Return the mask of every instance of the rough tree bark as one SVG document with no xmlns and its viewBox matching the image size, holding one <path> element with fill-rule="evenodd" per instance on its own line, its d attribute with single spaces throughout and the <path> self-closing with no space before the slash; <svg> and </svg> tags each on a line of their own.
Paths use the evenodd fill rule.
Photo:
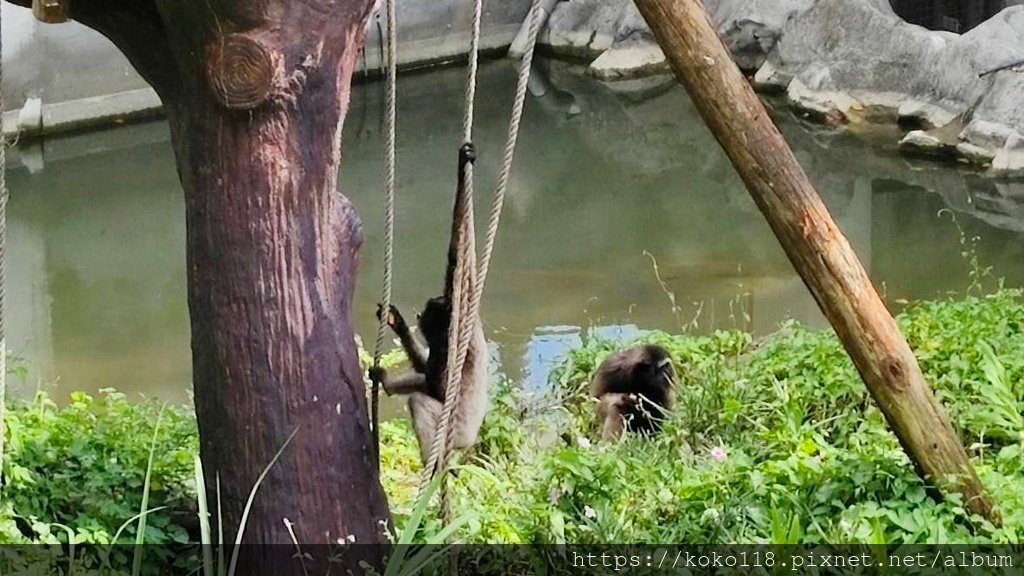
<svg viewBox="0 0 1024 576">
<path fill-rule="evenodd" d="M 860 261 L 834 221 L 784 139 L 719 38 L 701 0 L 636 0 L 636 5 L 653 31 L 674 71 L 730 159 L 794 265 L 838 335 L 883 414 L 920 473 L 930 481 L 963 494 L 968 509 L 998 523 L 999 515 L 985 492 L 950 421 L 925 380 L 914 354 L 878 295 Z"/>
<path fill-rule="evenodd" d="M 331 543 L 354 536 L 357 543 L 383 543 L 381 521 L 390 517 L 374 464 L 363 386 L 351 322 L 351 305 L 361 239 L 360 222 L 350 202 L 336 191 L 340 129 L 349 100 L 350 78 L 373 0 L 73 0 L 69 16 L 110 37 L 158 92 L 166 107 L 187 207 L 187 253 L 195 396 L 207 486 L 212 492 L 219 476 L 227 541 L 231 542 L 249 492 L 263 469 L 296 429 L 296 435 L 262 485 L 249 515 L 245 543 L 291 543 L 284 519 L 291 521 L 300 543 Z M 31 0 L 13 0 L 26 7 Z"/>
</svg>

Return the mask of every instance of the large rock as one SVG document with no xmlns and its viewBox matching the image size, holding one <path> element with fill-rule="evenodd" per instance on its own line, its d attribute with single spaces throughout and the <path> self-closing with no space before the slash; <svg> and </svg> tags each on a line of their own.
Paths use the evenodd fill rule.
<svg viewBox="0 0 1024 576">
<path fill-rule="evenodd" d="M 572 0 L 558 3 L 551 15 L 546 28 L 539 37 L 539 42 L 551 48 L 555 53 L 591 60 L 610 48 L 618 40 L 626 39 L 620 36 L 619 23 L 623 21 L 627 10 L 636 10 L 632 0 Z M 629 34 L 635 34 L 637 30 L 631 30 Z M 647 38 L 652 38 L 647 30 Z"/>
<path fill-rule="evenodd" d="M 1006 141 L 1004 145 L 996 154 L 992 162 L 992 169 L 996 174 L 1016 177 L 1024 176 L 1024 138 L 1014 132 Z"/>
<path fill-rule="evenodd" d="M 664 60 L 649 28 L 632 0 L 571 0 L 561 2 L 556 6 L 539 41 L 557 53 L 587 60 L 599 60 L 599 68 L 591 72 L 597 77 L 623 79 L 665 72 L 667 68 L 663 64 L 651 65 L 656 61 Z M 780 36 L 784 24 L 792 15 L 807 10 L 814 0 L 708 0 L 707 6 L 715 24 L 737 62 L 743 69 L 753 71 L 762 64 Z M 608 74 L 608 60 L 600 61 L 600 57 L 610 50 L 614 52 L 608 56 L 614 63 L 614 71 Z"/>
<path fill-rule="evenodd" d="M 789 19 L 810 9 L 814 0 L 708 0 L 706 4 L 718 30 L 740 68 L 749 71 L 757 70 L 764 62 L 781 36 L 783 28 Z"/>
<path fill-rule="evenodd" d="M 592 75 L 603 80 L 610 80 L 631 79 L 643 76 L 662 74 L 669 72 L 669 67 L 664 54 L 657 44 L 641 41 L 618 43 L 604 52 L 589 65 L 588 72 Z"/>
<path fill-rule="evenodd" d="M 816 91 L 834 100 L 834 93 L 847 94 L 849 102 L 855 101 L 867 106 L 889 106 L 896 109 L 907 99 L 930 103 L 944 112 L 947 118 L 965 112 L 981 93 L 982 85 L 972 64 L 951 48 L 959 37 L 952 33 L 934 32 L 907 23 L 894 14 L 887 0 L 820 0 L 810 9 L 789 20 L 783 30 L 782 37 L 768 59 L 773 74 L 799 79 L 805 88 L 803 98 L 812 98 Z"/>
<path fill-rule="evenodd" d="M 1007 9 L 963 35 L 930 30 L 904 22 L 893 12 L 887 0 L 818 0 L 811 9 L 794 13 L 783 28 L 782 35 L 767 60 L 755 76 L 755 83 L 771 89 L 787 89 L 795 106 L 820 117 L 853 116 L 867 108 L 892 110 L 892 116 L 928 129 L 949 125 L 956 119 L 968 119 L 968 124 L 958 137 L 971 146 L 953 147 L 964 160 L 980 164 L 994 156 L 993 167 L 1012 174 L 1018 164 L 1016 147 L 1006 147 L 1009 137 L 1024 134 L 1024 77 L 1013 69 L 987 74 L 990 70 L 1024 59 L 1024 5 Z"/>
</svg>

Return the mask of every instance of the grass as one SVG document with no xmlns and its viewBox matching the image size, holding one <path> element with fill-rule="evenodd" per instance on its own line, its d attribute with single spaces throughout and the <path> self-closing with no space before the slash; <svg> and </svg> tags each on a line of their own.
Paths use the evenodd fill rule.
<svg viewBox="0 0 1024 576">
<path fill-rule="evenodd" d="M 481 444 L 468 459 L 455 485 L 455 508 L 478 511 L 478 519 L 458 535 L 469 542 L 607 543 L 611 542 L 872 543 L 1019 542 L 1024 525 L 1024 305 L 1021 291 L 1002 290 L 990 295 L 919 303 L 898 317 L 929 380 L 948 409 L 982 479 L 1002 509 L 1005 522 L 1000 528 L 967 513 L 955 497 L 939 502 L 930 498 L 833 333 L 786 323 L 780 331 L 759 343 L 743 332 L 719 332 L 706 337 L 654 333 L 642 338 L 667 347 L 680 374 L 675 414 L 657 439 L 629 438 L 616 445 L 598 443 L 585 386 L 602 357 L 623 343 L 591 339 L 572 352 L 553 378 L 562 400 L 523 415 L 529 400 L 510 387 L 501 389 L 483 430 Z M 387 485 L 393 506 L 402 511 L 408 498 L 401 476 Z M 408 431 L 400 428 L 384 436 L 405 451 Z"/>
<path fill-rule="evenodd" d="M 969 514 L 955 497 L 939 502 L 929 497 L 833 333 L 789 323 L 761 342 L 738 330 L 700 336 L 653 333 L 642 338 L 667 347 L 679 374 L 677 408 L 662 434 L 652 440 L 628 437 L 619 444 L 598 443 L 585 386 L 604 355 L 626 343 L 589 339 L 551 376 L 558 400 L 527 398 L 507 383 L 497 390 L 478 446 L 465 455 L 451 493 L 461 521 L 446 528 L 417 504 L 418 450 L 409 424 L 397 420 L 382 424 L 382 479 L 396 516 L 395 540 L 426 542 L 450 531 L 458 541 L 488 543 L 600 543 L 639 542 L 810 543 L 1019 542 L 1024 526 L 1024 294 L 1004 288 L 992 294 L 918 303 L 898 317 L 925 373 L 953 419 L 980 476 L 1002 510 L 1005 523 L 999 528 Z M 4 497 L 0 505 L 0 541 L 13 542 L 129 543 L 143 533 L 148 544 L 188 540 L 176 510 L 196 514 L 195 426 L 188 409 L 167 408 L 154 426 L 161 408 L 154 403 L 131 404 L 117 392 L 106 391 L 96 399 L 79 393 L 63 408 L 41 395 L 29 403 L 11 403 Z M 118 536 L 117 526 L 146 509 L 144 526 L 129 523 Z M 209 539 L 210 507 L 199 501 Z"/>
</svg>

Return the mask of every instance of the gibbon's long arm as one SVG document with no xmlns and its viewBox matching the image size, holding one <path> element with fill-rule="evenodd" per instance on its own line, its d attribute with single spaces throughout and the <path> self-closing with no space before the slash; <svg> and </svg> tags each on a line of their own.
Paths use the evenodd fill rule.
<svg viewBox="0 0 1024 576">
<path fill-rule="evenodd" d="M 427 366 L 428 350 L 412 333 L 404 318 L 396 307 L 392 305 L 390 308 L 386 323 L 397 336 L 414 370 L 422 374 L 426 372 Z M 378 315 L 382 313 L 378 308 Z"/>
</svg>

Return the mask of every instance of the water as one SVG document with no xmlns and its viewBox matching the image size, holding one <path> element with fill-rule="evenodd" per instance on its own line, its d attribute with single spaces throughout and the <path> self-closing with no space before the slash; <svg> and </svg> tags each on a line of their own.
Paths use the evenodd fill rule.
<svg viewBox="0 0 1024 576">
<path fill-rule="evenodd" d="M 547 95 L 528 102 L 508 204 L 483 305 L 484 323 L 505 372 L 532 388 L 544 386 L 550 366 L 589 329 L 625 336 L 649 329 L 739 327 L 766 334 L 786 317 L 823 326 L 815 305 L 724 156 L 680 88 L 668 87 L 617 95 L 564 63 L 542 63 Z M 42 385 L 61 399 L 70 391 L 110 388 L 176 402 L 187 401 L 190 384 L 190 352 L 184 259 L 184 208 L 165 125 L 157 123 L 45 142 L 44 150 L 26 148 L 10 171 L 8 308 L 11 349 L 29 363 L 29 377 L 14 383 L 15 393 L 26 394 Z M 967 288 L 969 266 L 960 255 L 960 232 L 941 208 L 952 207 L 967 237 L 977 237 L 977 256 L 1014 286 L 1024 285 L 1024 186 L 993 183 L 966 171 L 909 163 L 878 142 L 895 142 L 895 130 L 875 128 L 856 137 L 801 126 L 784 111 L 777 118 L 800 159 L 891 306 Z M 463 71 L 450 69 L 403 77 L 399 85 L 398 190 L 395 300 L 408 314 L 441 289 L 461 121 Z M 382 85 L 373 82 L 356 87 L 344 135 L 341 187 L 363 215 L 366 240 L 356 298 L 357 332 L 372 343 L 380 281 L 383 225 L 381 105 Z M 511 64 L 497 61 L 482 68 L 477 114 L 479 215 L 493 190 L 515 79 Z"/>
</svg>

